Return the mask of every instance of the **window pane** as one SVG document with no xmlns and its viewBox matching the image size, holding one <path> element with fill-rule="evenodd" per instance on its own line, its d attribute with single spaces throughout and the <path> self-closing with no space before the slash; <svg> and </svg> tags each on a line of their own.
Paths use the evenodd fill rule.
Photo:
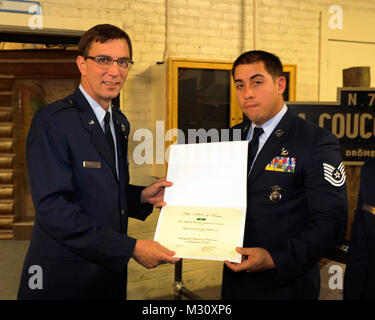
<svg viewBox="0 0 375 320">
<path fill-rule="evenodd" d="M 230 99 L 230 71 L 226 70 L 205 69 L 185 68 L 178 68 L 178 128 L 184 132 L 185 136 L 185 142 L 194 143 L 200 141 L 197 139 L 193 141 L 188 140 L 188 129 L 193 129 L 197 130 L 202 128 L 207 132 L 210 128 L 218 129 L 220 135 L 220 129 L 225 129 L 229 127 Z M 216 139 L 208 137 L 207 143 Z M 202 140 L 199 142 L 207 142 Z"/>
</svg>

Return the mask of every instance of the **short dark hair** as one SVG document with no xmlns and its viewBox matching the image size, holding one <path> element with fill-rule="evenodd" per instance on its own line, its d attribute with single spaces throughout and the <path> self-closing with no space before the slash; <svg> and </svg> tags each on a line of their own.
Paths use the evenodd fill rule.
<svg viewBox="0 0 375 320">
<path fill-rule="evenodd" d="M 100 24 L 93 27 L 84 33 L 81 37 L 78 46 L 78 52 L 80 56 L 87 56 L 91 45 L 93 42 L 97 42 L 104 43 L 110 40 L 117 39 L 126 39 L 129 49 L 130 59 L 132 59 L 132 46 L 130 38 L 123 30 L 113 25 L 109 24 Z"/>
<path fill-rule="evenodd" d="M 244 64 L 251 64 L 259 62 L 263 62 L 266 70 L 272 77 L 274 79 L 283 75 L 283 69 L 282 64 L 279 58 L 274 54 L 265 51 L 257 50 L 252 50 L 254 51 L 249 51 L 242 54 L 236 59 L 233 65 L 232 70 L 232 75 L 234 79 L 235 68 L 239 65 Z"/>
</svg>

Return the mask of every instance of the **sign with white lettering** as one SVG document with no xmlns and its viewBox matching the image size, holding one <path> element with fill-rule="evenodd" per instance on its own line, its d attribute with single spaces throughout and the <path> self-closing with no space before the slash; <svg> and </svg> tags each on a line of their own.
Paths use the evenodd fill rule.
<svg viewBox="0 0 375 320">
<path fill-rule="evenodd" d="M 338 102 L 328 103 L 313 102 L 311 103 L 297 103 L 287 102 L 289 109 L 303 118 L 312 122 L 317 125 L 331 131 L 339 139 L 341 146 L 341 154 L 344 160 L 349 164 L 361 164 L 366 160 L 375 156 L 375 88 L 350 88 L 338 88 Z"/>
<path fill-rule="evenodd" d="M 17 0 L 0 0 L 0 11 L 10 12 L 15 13 L 32 14 L 36 11 L 32 8 L 36 6 L 40 9 L 40 2 L 35 1 Z"/>
</svg>

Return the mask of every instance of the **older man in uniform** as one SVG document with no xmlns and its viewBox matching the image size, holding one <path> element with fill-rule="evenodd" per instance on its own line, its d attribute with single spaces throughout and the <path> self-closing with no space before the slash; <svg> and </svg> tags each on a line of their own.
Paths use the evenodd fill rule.
<svg viewBox="0 0 375 320">
<path fill-rule="evenodd" d="M 129 37 L 123 30 L 111 25 L 97 25 L 81 36 L 77 65 L 81 73 L 81 84 L 72 95 L 42 108 L 34 115 L 27 141 L 26 157 L 31 193 L 36 211 L 35 224 L 25 262 L 19 292 L 19 299 L 126 299 L 127 263 L 131 257 L 148 269 L 163 263 L 174 263 L 179 260 L 173 257 L 173 253 L 156 242 L 148 240 L 138 240 L 127 236 L 128 216 L 144 220 L 152 211 L 152 205 L 163 206 L 164 187 L 172 184 L 162 179 L 146 188 L 130 185 L 127 159 L 129 132 L 129 121 L 119 110 L 111 106 L 111 100 L 117 96 L 125 81 L 132 63 L 132 47 Z M 33 275 L 34 270 L 40 271 L 41 282 L 35 285 Z"/>
</svg>

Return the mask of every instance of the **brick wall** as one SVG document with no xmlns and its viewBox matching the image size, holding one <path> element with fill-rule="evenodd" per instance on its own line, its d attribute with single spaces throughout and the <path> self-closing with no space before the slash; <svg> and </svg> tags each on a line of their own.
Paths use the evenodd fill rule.
<svg viewBox="0 0 375 320">
<path fill-rule="evenodd" d="M 47 25 L 44 27 L 56 27 L 54 24 L 69 28 L 81 28 L 98 23 L 112 23 L 124 28 L 133 40 L 135 66 L 129 75 L 122 97 L 125 112 L 131 123 L 133 132 L 137 129 L 151 126 L 150 93 L 151 95 L 150 66 L 167 57 L 229 60 L 233 60 L 242 52 L 256 48 L 271 51 L 279 55 L 283 63 L 297 64 L 297 101 L 312 101 L 318 98 L 320 24 L 329 22 L 320 20 L 320 13 L 327 10 L 332 5 L 341 5 L 344 11 L 353 9 L 366 11 L 375 9 L 375 0 L 319 0 L 313 1 L 287 0 L 255 0 L 251 1 L 233 0 L 131 0 L 124 1 L 56 0 L 40 0 Z M 151 298 L 171 293 L 173 270 L 172 266 L 163 266 L 154 270 L 146 271 L 132 261 L 129 266 L 129 299 Z M 220 285 L 222 264 L 214 262 L 189 261 L 184 268 L 184 280 L 190 289 L 198 289 L 207 286 Z M 157 219 L 157 211 L 146 223 L 131 221 L 128 229 L 132 236 L 152 239 Z M 132 183 L 146 184 L 152 181 L 150 168 L 146 166 L 138 166 L 131 162 Z M 134 148 L 136 143 L 130 143 L 130 153 Z"/>
</svg>

